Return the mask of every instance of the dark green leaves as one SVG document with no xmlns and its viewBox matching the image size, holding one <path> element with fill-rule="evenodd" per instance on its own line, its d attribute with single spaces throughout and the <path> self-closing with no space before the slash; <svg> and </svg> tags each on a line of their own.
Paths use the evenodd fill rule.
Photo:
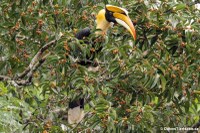
<svg viewBox="0 0 200 133">
<path fill-rule="evenodd" d="M 185 9 L 187 7 L 186 4 L 182 3 L 184 4 L 177 4 L 177 5 L 173 7 L 173 11 L 174 9 L 176 11 Z"/>
</svg>

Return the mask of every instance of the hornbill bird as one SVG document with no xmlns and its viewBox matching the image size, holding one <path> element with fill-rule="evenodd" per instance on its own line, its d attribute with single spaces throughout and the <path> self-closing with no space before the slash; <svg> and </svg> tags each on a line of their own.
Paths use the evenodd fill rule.
<svg viewBox="0 0 200 133">
<path fill-rule="evenodd" d="M 114 24 L 118 24 L 121 25 L 127 29 L 135 40 L 136 40 L 136 32 L 133 24 L 131 20 L 128 15 L 128 11 L 126 9 L 119 7 L 111 5 L 107 5 L 104 7 L 106 8 L 99 11 L 96 17 L 96 29 L 100 29 L 94 33 L 98 36 L 102 34 L 106 34 L 107 30 Z M 68 117 L 68 123 L 73 125 L 78 123 L 83 119 L 84 115 L 84 98 L 79 98 L 81 99 L 71 101 L 69 102 Z M 91 30 L 89 28 L 85 28 L 79 32 L 75 35 L 76 38 L 80 40 L 84 40 L 84 38 L 89 36 L 91 34 Z M 79 62 L 80 65 L 85 65 L 87 64 L 83 61 L 84 62 Z"/>
</svg>

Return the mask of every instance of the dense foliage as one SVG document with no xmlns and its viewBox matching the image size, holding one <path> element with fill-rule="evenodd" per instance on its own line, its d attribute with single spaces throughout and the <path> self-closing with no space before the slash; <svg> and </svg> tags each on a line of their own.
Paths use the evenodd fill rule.
<svg viewBox="0 0 200 133">
<path fill-rule="evenodd" d="M 63 132 L 62 128 L 69 131 L 73 131 L 128 132 L 132 131 L 143 132 L 152 132 L 159 131 L 164 127 L 190 127 L 199 121 L 200 109 L 200 57 L 200 10 L 196 7 L 197 2 L 182 0 L 128 0 L 124 1 L 118 0 L 102 0 L 97 1 L 89 0 L 82 1 L 72 0 L 1 0 L 0 5 L 0 107 L 0 132 Z M 102 51 L 96 56 L 95 61 L 101 68 L 96 72 L 90 72 L 87 68 L 76 63 L 73 54 L 79 47 L 84 58 L 87 53 L 94 52 L 90 45 L 85 44 L 74 37 L 74 34 L 86 27 L 90 27 L 95 33 L 95 14 L 107 3 L 126 8 L 135 25 L 137 33 L 137 38 L 136 42 L 124 28 L 117 25 L 110 29 L 104 42 L 100 45 L 104 46 Z M 69 126 L 66 119 L 67 113 L 67 108 L 69 100 L 78 97 L 86 97 L 86 104 L 85 109 L 87 113 L 85 119 L 75 127 Z M 91 35 L 88 39 L 88 42 L 95 36 Z"/>
</svg>

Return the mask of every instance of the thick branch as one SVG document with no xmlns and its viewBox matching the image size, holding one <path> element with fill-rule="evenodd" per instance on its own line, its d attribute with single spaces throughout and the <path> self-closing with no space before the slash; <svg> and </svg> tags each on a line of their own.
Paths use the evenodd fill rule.
<svg viewBox="0 0 200 133">
<path fill-rule="evenodd" d="M 54 40 L 44 45 L 37 53 L 34 57 L 29 65 L 30 68 L 32 68 L 35 63 L 36 63 L 39 58 L 47 49 L 55 44 L 56 40 Z"/>
<path fill-rule="evenodd" d="M 18 87 L 19 87 L 17 83 L 13 80 L 11 80 L 13 79 L 7 76 L 1 75 L 0 76 L 0 81 L 7 81 L 7 82 L 12 84 L 13 86 Z"/>
<path fill-rule="evenodd" d="M 0 76 L 0 81 L 6 81 L 11 80 L 11 78 L 7 76 L 1 75 Z"/>
<path fill-rule="evenodd" d="M 55 44 L 56 40 L 52 40 L 52 41 L 44 45 L 37 53 L 33 58 L 30 63 L 28 67 L 21 73 L 16 77 L 16 79 L 20 79 L 25 77 L 31 70 L 34 66 L 35 62 L 36 64 L 37 62 L 40 57 L 47 49 Z"/>
<path fill-rule="evenodd" d="M 38 61 L 32 68 L 33 69 L 29 69 L 31 70 L 27 73 L 27 79 L 25 80 L 19 80 L 15 82 L 20 86 L 29 85 L 31 82 L 33 77 L 33 73 L 45 62 L 46 58 L 47 57 L 44 57 Z"/>
<path fill-rule="evenodd" d="M 57 40 L 54 40 L 50 41 L 50 42 L 46 44 L 41 48 L 40 49 L 33 58 L 27 68 L 25 68 L 25 70 L 21 73 L 17 75 L 19 76 L 13 77 L 15 78 L 11 77 L 2 75 L 0 75 L 0 81 L 6 81 L 10 83 L 16 87 L 18 87 L 18 88 L 25 85 L 29 85 L 31 82 L 33 77 L 33 73 L 44 63 L 46 59 L 49 54 L 49 53 L 45 55 L 42 58 L 43 53 L 49 48 L 54 45 L 55 45 Z M 25 77 L 27 77 L 26 79 L 22 79 Z"/>
</svg>

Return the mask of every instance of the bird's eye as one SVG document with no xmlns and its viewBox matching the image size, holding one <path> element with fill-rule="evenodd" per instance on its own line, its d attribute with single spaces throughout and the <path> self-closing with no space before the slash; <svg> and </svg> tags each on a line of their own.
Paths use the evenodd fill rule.
<svg viewBox="0 0 200 133">
<path fill-rule="evenodd" d="M 109 14 L 112 15 L 113 13 L 109 11 Z"/>
</svg>

